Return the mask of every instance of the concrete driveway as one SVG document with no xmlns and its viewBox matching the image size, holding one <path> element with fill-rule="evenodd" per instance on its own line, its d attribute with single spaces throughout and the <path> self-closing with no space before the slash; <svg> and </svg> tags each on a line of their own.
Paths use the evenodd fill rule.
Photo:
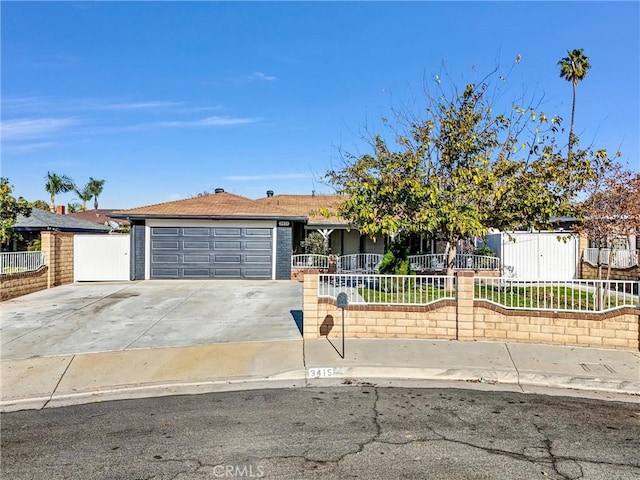
<svg viewBox="0 0 640 480">
<path fill-rule="evenodd" d="M 150 348 L 197 345 L 213 343 L 300 340 L 301 336 L 295 320 L 300 318 L 302 307 L 302 283 L 286 281 L 154 281 L 73 284 L 54 288 L 0 303 L 1 326 L 0 330 L 1 348 L 0 356 L 3 360 L 44 356 Z"/>
</svg>

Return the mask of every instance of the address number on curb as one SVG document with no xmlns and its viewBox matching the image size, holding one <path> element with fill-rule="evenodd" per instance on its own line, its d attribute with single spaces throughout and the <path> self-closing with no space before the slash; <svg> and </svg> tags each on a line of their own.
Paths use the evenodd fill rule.
<svg viewBox="0 0 640 480">
<path fill-rule="evenodd" d="M 327 368 L 309 368 L 308 371 L 308 376 L 311 378 L 320 378 L 333 377 L 334 375 L 334 369 L 330 367 L 325 367 Z"/>
</svg>

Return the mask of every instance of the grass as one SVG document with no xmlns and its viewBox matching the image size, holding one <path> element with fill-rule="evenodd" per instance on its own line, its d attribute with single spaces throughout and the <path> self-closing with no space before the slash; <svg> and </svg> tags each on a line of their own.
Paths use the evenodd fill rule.
<svg viewBox="0 0 640 480">
<path fill-rule="evenodd" d="M 484 299 L 498 304 L 508 308 L 518 308 L 597 311 L 620 306 L 620 303 L 616 297 L 616 292 L 600 292 L 604 299 L 603 306 L 597 309 L 597 294 L 579 289 L 557 286 L 552 287 L 548 286 L 510 287 L 503 287 L 484 285 L 476 285 L 474 289 L 474 298 L 479 299 Z M 442 287 L 441 286 L 405 284 L 405 288 L 397 291 L 384 291 L 383 289 L 362 287 L 358 288 L 358 292 L 365 302 L 379 304 L 425 304 L 446 298 L 451 298 L 456 294 Z"/>
<path fill-rule="evenodd" d="M 558 286 L 501 287 L 495 286 L 479 286 L 475 285 L 475 299 L 485 299 L 510 308 L 533 308 L 593 311 L 616 307 L 620 304 L 614 291 L 607 292 L 602 289 L 601 294 L 604 302 L 598 302 L 596 293 L 580 289 Z M 597 303 L 604 303 L 599 309 Z"/>
<path fill-rule="evenodd" d="M 358 292 L 363 299 L 368 303 L 387 304 L 426 304 L 437 300 L 454 297 L 455 292 L 438 287 L 430 286 L 415 286 L 413 285 L 401 291 L 386 291 L 363 287 L 358 288 Z"/>
</svg>

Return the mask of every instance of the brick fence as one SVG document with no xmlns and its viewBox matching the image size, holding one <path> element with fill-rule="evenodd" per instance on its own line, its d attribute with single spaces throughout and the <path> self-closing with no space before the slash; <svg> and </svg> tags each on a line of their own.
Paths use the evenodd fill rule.
<svg viewBox="0 0 640 480">
<path fill-rule="evenodd" d="M 0 275 L 0 301 L 6 300 L 63 284 L 74 283 L 74 267 L 73 263 L 74 255 L 73 241 L 74 233 L 48 232 L 41 232 L 41 247 L 45 255 L 47 265 L 35 272 L 26 272 L 14 274 L 6 274 Z"/>
<path fill-rule="evenodd" d="M 605 313 L 577 313 L 531 310 L 508 310 L 485 301 L 473 300 L 473 272 L 458 272 L 457 277 L 457 300 L 443 300 L 424 306 L 351 305 L 345 309 L 345 337 L 356 338 L 404 338 L 441 339 L 465 341 L 503 341 L 568 345 L 636 350 L 640 350 L 640 308 L 625 308 Z M 332 299 L 318 298 L 318 275 L 306 274 L 304 278 L 303 320 L 303 334 L 305 339 L 313 339 L 325 336 L 333 337 L 341 335 L 342 312 Z"/>
</svg>

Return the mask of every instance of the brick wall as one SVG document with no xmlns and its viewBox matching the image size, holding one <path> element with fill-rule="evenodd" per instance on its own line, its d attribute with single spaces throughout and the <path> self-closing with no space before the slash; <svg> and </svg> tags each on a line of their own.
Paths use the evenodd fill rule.
<svg viewBox="0 0 640 480">
<path fill-rule="evenodd" d="M 640 308 L 627 308 L 605 313 L 579 313 L 511 310 L 473 299 L 473 272 L 458 272 L 457 277 L 457 296 L 455 300 L 444 300 L 425 306 L 385 306 L 351 305 L 345 309 L 345 338 L 410 338 L 443 339 L 466 341 L 488 340 L 568 345 L 635 350 L 640 350 Z M 312 339 L 324 336 L 342 337 L 342 310 L 338 309 L 334 300 L 317 298 L 318 274 L 304 276 L 303 297 L 304 338 Z"/>
<path fill-rule="evenodd" d="M 74 233 L 48 232 L 41 232 L 41 247 L 45 255 L 47 265 L 36 272 L 26 272 L 15 274 L 4 274 L 0 276 L 1 286 L 1 301 L 60 285 L 74 283 Z"/>
<path fill-rule="evenodd" d="M 609 277 L 612 280 L 623 280 L 636 281 L 640 280 L 640 266 L 637 265 L 629 268 L 623 269 L 612 268 Z M 582 261 L 581 264 L 581 278 L 586 279 L 598 279 L 598 268 L 586 262 Z M 607 266 L 602 266 L 602 279 L 606 279 L 607 273 Z"/>
<path fill-rule="evenodd" d="M 46 289 L 48 284 L 48 267 L 45 266 L 34 272 L 25 272 L 13 274 L 0 275 L 0 301 L 8 300 L 14 298 L 38 291 Z"/>
</svg>

